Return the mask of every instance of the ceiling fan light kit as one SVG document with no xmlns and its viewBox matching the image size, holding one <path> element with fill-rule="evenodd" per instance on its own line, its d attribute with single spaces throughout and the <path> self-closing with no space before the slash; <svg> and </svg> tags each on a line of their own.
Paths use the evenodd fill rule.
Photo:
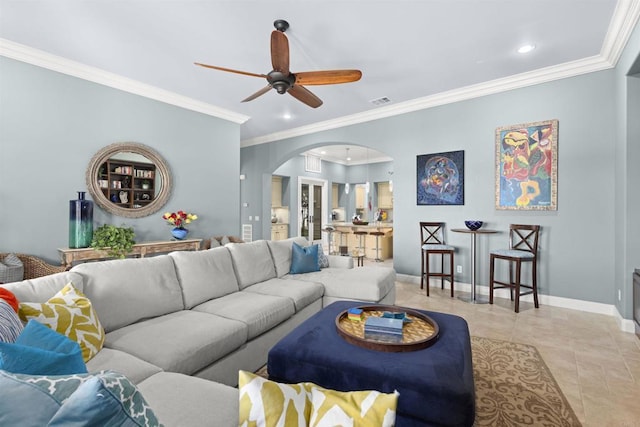
<svg viewBox="0 0 640 427">
<path fill-rule="evenodd" d="M 266 74 L 258 74 L 211 65 L 196 62 L 195 65 L 208 68 L 250 76 L 266 78 L 268 85 L 241 101 L 244 102 L 251 101 L 264 94 L 273 88 L 280 94 L 288 93 L 298 100 L 311 107 L 316 108 L 322 105 L 323 101 L 307 89 L 304 85 L 327 85 L 354 82 L 360 80 L 362 74 L 360 70 L 353 69 L 343 70 L 327 70 L 292 73 L 289 68 L 289 47 L 288 40 L 284 33 L 289 27 L 289 22 L 279 19 L 273 22 L 275 29 L 271 35 L 271 49 L 272 71 Z"/>
</svg>

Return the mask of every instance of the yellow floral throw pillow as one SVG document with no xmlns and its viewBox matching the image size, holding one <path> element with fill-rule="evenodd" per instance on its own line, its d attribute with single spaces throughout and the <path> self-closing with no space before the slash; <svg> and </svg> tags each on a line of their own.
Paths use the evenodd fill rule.
<svg viewBox="0 0 640 427">
<path fill-rule="evenodd" d="M 395 425 L 396 412 L 398 393 L 381 393 L 377 391 L 362 391 L 340 392 L 313 386 L 311 390 L 311 414 L 308 426 L 315 427 L 350 426 L 369 427 L 391 427 Z"/>
<path fill-rule="evenodd" d="M 392 427 L 395 423 L 395 413 L 399 393 L 382 393 L 375 391 L 340 392 L 323 388 L 309 382 L 294 384 L 284 384 L 275 382 L 245 371 L 239 371 L 239 427 L 301 427 L 305 426 L 324 427 L 346 426 L 381 427 Z"/>
<path fill-rule="evenodd" d="M 25 322 L 31 319 L 35 320 L 66 336 L 80 345 L 85 363 L 95 356 L 102 348 L 105 337 L 104 329 L 101 325 L 89 299 L 80 291 L 75 288 L 72 283 L 68 283 L 65 287 L 45 303 L 20 303 L 19 310 L 19 316 Z"/>
</svg>

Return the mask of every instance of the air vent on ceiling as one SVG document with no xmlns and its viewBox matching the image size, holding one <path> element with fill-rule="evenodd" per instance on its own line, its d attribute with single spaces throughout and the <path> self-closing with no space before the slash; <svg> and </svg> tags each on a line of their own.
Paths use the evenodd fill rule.
<svg viewBox="0 0 640 427">
<path fill-rule="evenodd" d="M 377 106 L 387 104 L 391 102 L 391 100 L 387 97 L 383 97 L 375 99 L 374 99 L 369 102 Z"/>
<path fill-rule="evenodd" d="M 305 170 L 308 172 L 321 173 L 321 158 L 317 156 L 307 154 L 305 157 Z"/>
</svg>

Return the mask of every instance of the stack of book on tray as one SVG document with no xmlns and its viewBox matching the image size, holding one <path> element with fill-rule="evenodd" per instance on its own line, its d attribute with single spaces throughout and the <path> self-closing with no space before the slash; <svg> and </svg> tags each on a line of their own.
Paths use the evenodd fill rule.
<svg viewBox="0 0 640 427">
<path fill-rule="evenodd" d="M 370 316 L 365 320 L 364 331 L 365 338 L 389 342 L 402 342 L 403 334 L 403 319 L 387 318 Z"/>
</svg>

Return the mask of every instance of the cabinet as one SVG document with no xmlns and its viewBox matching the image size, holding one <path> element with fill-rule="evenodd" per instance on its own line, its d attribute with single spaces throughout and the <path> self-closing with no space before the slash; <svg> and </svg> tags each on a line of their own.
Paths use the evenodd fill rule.
<svg viewBox="0 0 640 427">
<path fill-rule="evenodd" d="M 274 176 L 272 177 L 271 200 L 271 207 L 282 207 L 282 177 L 278 176 Z"/>
<path fill-rule="evenodd" d="M 364 186 L 358 185 L 355 188 L 355 208 L 358 209 L 364 209 L 365 207 L 365 195 L 366 191 Z"/>
<path fill-rule="evenodd" d="M 389 182 L 380 182 L 377 184 L 378 198 L 378 208 L 383 209 L 393 209 L 393 194 L 390 190 Z"/>
<path fill-rule="evenodd" d="M 100 166 L 98 180 L 98 185 L 105 196 L 112 203 L 124 208 L 140 208 L 152 202 L 156 198 L 155 186 L 156 166 L 151 163 L 145 163 L 123 160 L 119 160 L 109 159 Z"/>
<path fill-rule="evenodd" d="M 271 227 L 271 240 L 273 241 L 280 240 L 284 240 L 288 238 L 288 224 L 273 224 Z"/>
</svg>

